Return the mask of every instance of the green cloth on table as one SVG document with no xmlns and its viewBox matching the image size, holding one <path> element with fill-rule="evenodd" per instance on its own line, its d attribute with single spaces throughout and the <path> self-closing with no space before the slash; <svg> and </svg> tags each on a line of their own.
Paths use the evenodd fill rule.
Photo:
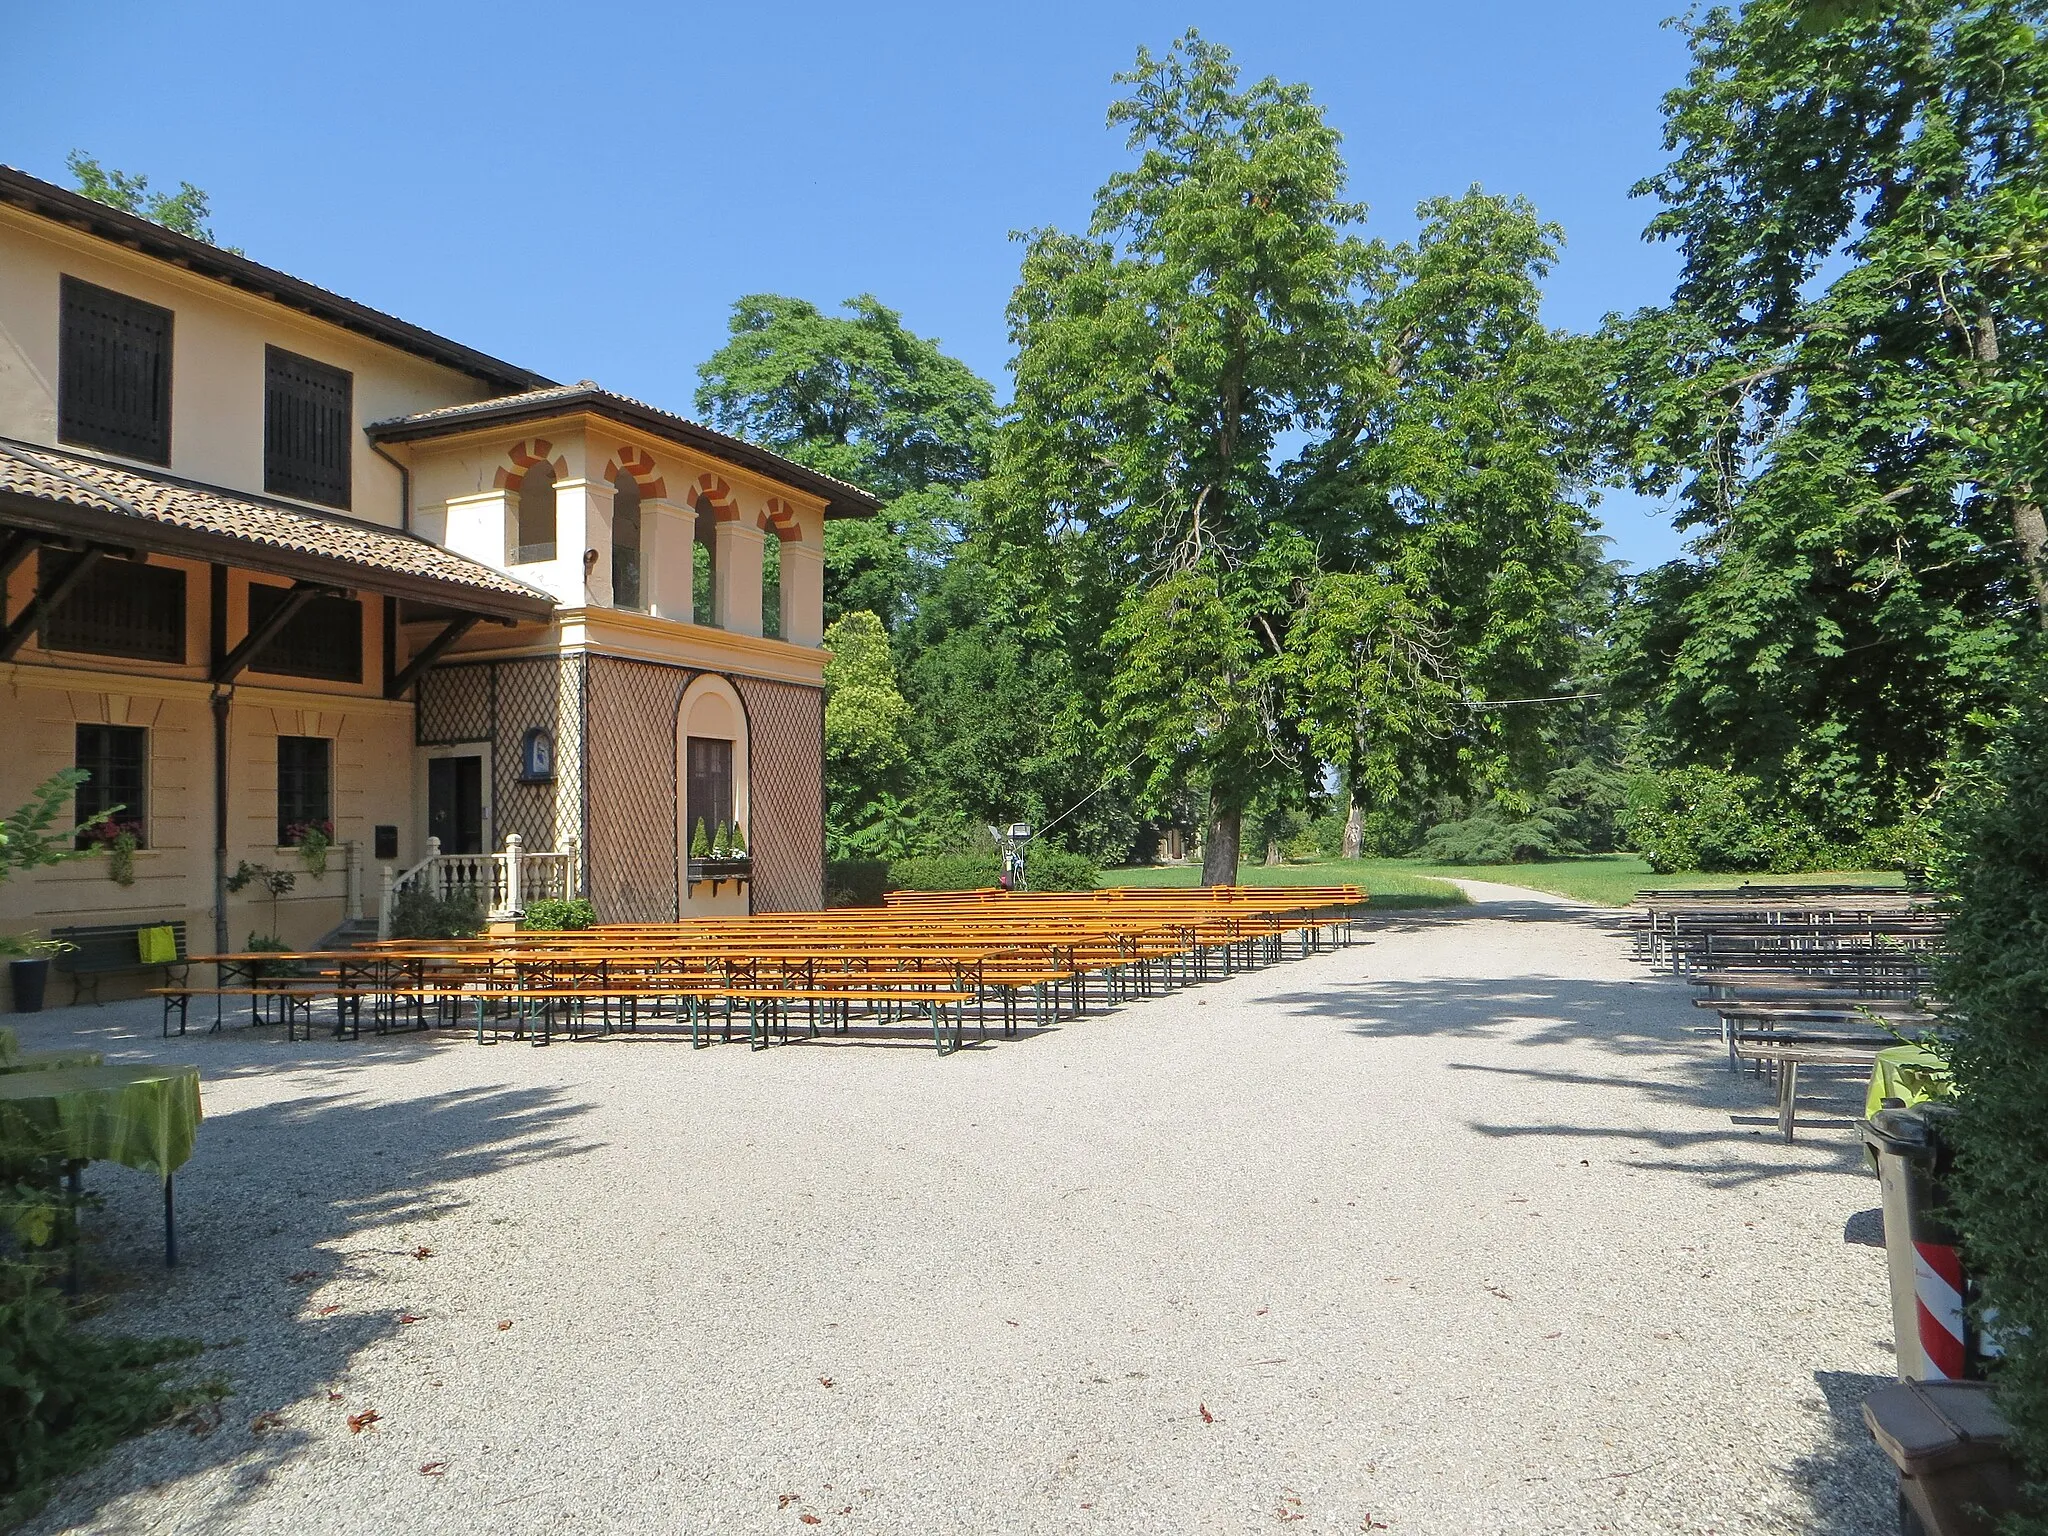
<svg viewBox="0 0 2048 1536">
<path fill-rule="evenodd" d="M 115 1065 L 0 1074 L 0 1149 L 42 1149 L 71 1161 L 112 1161 L 166 1178 L 189 1159 L 202 1115 L 198 1067 L 190 1065 Z"/>
<path fill-rule="evenodd" d="M 1877 1114 L 1886 1098 L 1900 1099 L 1908 1106 L 1930 1100 L 1946 1100 L 1950 1095 L 1953 1085 L 1947 1069 L 1940 1057 L 1917 1045 L 1903 1044 L 1877 1052 L 1866 1098 L 1866 1117 Z"/>
<path fill-rule="evenodd" d="M 20 1055 L 17 1038 L 12 1028 L 0 1027 L 0 1067 L 12 1062 Z"/>
</svg>

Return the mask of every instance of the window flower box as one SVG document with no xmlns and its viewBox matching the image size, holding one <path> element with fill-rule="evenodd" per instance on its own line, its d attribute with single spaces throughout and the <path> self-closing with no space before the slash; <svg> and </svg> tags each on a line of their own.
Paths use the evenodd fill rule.
<svg viewBox="0 0 2048 1536">
<path fill-rule="evenodd" d="M 715 885 L 724 881 L 748 881 L 751 876 L 751 857 L 746 855 L 718 857 L 690 857 L 687 862 L 687 878 L 691 884 L 708 881 Z"/>
</svg>

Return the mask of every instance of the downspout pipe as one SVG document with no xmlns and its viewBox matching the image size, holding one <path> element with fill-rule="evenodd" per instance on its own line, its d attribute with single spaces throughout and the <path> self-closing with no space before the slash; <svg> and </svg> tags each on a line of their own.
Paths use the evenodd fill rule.
<svg viewBox="0 0 2048 1536">
<path fill-rule="evenodd" d="M 229 953 L 231 949 L 228 930 L 227 889 L 227 860 L 229 848 L 229 780 L 230 714 L 234 688 L 216 686 L 212 693 L 214 780 L 214 928 L 215 954 Z"/>
</svg>

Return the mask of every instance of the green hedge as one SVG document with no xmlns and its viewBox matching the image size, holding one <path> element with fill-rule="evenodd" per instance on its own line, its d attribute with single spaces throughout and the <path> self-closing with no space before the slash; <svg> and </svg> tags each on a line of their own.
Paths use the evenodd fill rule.
<svg viewBox="0 0 2048 1536">
<path fill-rule="evenodd" d="M 878 859 L 829 860 L 825 867 L 825 893 L 827 906 L 880 906 L 889 887 L 889 866 L 887 861 Z"/>
<path fill-rule="evenodd" d="M 994 854 L 918 855 L 894 860 L 888 867 L 888 888 L 919 891 L 962 891 L 992 888 L 999 884 L 1000 862 Z M 1026 881 L 1029 889 L 1039 891 L 1090 891 L 1100 887 L 1100 869 L 1087 857 L 1051 847 L 1032 847 L 1026 853 Z"/>
<path fill-rule="evenodd" d="M 1985 1306 L 1997 1309 L 1996 1332 L 2007 1357 L 1996 1375 L 1998 1396 L 2037 1484 L 2048 1484 L 2048 703 L 2036 698 L 1989 757 L 1987 787 L 1959 795 L 1946 824 L 1948 851 L 1936 874 L 1950 896 L 1950 921 L 1937 986 L 1949 1005 L 1958 1106 L 1958 1162 L 1952 1188 L 1960 1210 L 1968 1264 L 1983 1286 Z M 2007 1529 L 2048 1534 L 2048 1519 L 2033 1519 Z"/>
</svg>

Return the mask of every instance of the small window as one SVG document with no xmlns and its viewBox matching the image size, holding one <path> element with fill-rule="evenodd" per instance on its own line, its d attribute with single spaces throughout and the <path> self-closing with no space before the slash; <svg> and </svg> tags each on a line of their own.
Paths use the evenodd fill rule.
<svg viewBox="0 0 2048 1536">
<path fill-rule="evenodd" d="M 65 275 L 62 279 L 59 370 L 59 436 L 62 441 L 160 465 L 171 460 L 171 379 L 173 312 Z"/>
<path fill-rule="evenodd" d="M 352 374 L 271 345 L 266 348 L 265 491 L 343 509 L 351 505 L 352 409 Z"/>
<path fill-rule="evenodd" d="M 308 828 L 317 828 L 332 839 L 331 772 L 331 740 L 317 737 L 279 736 L 278 741 L 278 791 L 277 846 L 295 846 Z"/>
<path fill-rule="evenodd" d="M 186 576 L 182 569 L 103 559 L 66 595 L 45 620 L 39 642 L 47 649 L 175 663 L 185 660 Z M 47 590 L 75 556 L 45 551 L 39 559 L 39 584 Z"/>
<path fill-rule="evenodd" d="M 685 811 L 689 821 L 688 836 L 693 841 L 697 825 L 701 822 L 709 836 L 722 824 L 730 826 L 733 819 L 732 742 L 726 739 L 687 737 L 686 743 Z"/>
<path fill-rule="evenodd" d="M 620 609 L 643 610 L 642 589 L 641 534 L 642 522 L 640 489 L 631 475 L 622 472 L 615 481 L 612 517 L 612 580 L 614 605 Z"/>
<path fill-rule="evenodd" d="M 147 806 L 147 731 L 139 727 L 81 724 L 75 727 L 75 766 L 89 776 L 75 791 L 75 818 L 80 824 L 113 810 L 108 829 L 79 835 L 78 847 L 87 847 L 121 831 L 134 836 L 138 846 L 146 846 Z"/>
<path fill-rule="evenodd" d="M 551 465 L 539 463 L 526 471 L 519 488 L 515 540 L 508 556 L 510 565 L 554 560 L 557 552 L 557 524 L 555 476 Z"/>
<path fill-rule="evenodd" d="M 358 600 L 320 595 L 305 603 L 250 663 L 254 670 L 266 673 L 353 683 L 362 681 L 362 606 Z M 247 594 L 250 630 L 263 625 L 289 597 L 290 589 L 252 583 Z"/>
</svg>

